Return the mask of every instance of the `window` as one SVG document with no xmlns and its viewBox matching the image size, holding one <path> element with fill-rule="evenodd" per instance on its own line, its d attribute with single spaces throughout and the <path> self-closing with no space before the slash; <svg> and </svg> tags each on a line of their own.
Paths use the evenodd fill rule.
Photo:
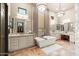
<svg viewBox="0 0 79 59">
<path fill-rule="evenodd" d="M 20 8 L 19 6 L 18 10 L 18 14 L 25 15 L 27 12 L 27 10 L 23 8 Z"/>
</svg>

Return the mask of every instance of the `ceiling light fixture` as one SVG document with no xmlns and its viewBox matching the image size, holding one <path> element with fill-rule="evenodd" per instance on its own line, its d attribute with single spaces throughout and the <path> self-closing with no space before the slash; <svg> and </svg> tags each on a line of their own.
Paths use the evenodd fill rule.
<svg viewBox="0 0 79 59">
<path fill-rule="evenodd" d="M 57 16 L 60 17 L 64 16 L 65 13 L 62 11 L 61 11 L 57 13 Z"/>
<path fill-rule="evenodd" d="M 37 6 L 38 10 L 38 11 L 43 12 L 46 10 L 46 5 L 42 4 L 41 4 Z"/>
<path fill-rule="evenodd" d="M 66 13 L 62 10 L 60 9 L 62 8 L 60 2 L 59 4 L 59 12 L 57 12 L 57 16 L 60 17 L 64 16 L 65 14 Z"/>
</svg>

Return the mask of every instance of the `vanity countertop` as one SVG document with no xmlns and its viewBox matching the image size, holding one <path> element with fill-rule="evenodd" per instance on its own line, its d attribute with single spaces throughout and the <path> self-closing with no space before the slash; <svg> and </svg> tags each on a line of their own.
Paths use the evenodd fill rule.
<svg viewBox="0 0 79 59">
<path fill-rule="evenodd" d="M 73 35 L 75 33 L 73 32 L 61 32 L 61 34 L 69 35 Z"/>
<path fill-rule="evenodd" d="M 70 35 L 74 35 L 74 32 L 66 32 L 63 31 L 59 32 L 54 32 L 54 34 L 58 34 L 61 35 L 59 34 Z"/>
<path fill-rule="evenodd" d="M 34 34 L 9 34 L 9 37 L 13 37 L 24 36 L 29 36 Z"/>
</svg>

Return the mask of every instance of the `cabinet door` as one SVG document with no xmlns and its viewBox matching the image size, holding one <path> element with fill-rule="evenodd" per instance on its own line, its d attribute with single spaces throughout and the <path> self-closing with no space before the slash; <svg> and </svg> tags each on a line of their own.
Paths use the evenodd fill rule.
<svg viewBox="0 0 79 59">
<path fill-rule="evenodd" d="M 30 47 L 34 45 L 34 43 L 33 36 L 22 36 L 20 37 L 13 37 L 9 38 L 9 46 L 8 44 L 9 48 L 9 51 L 13 51 L 24 48 Z"/>
<path fill-rule="evenodd" d="M 75 35 L 73 34 L 74 35 L 70 35 L 70 41 L 74 43 L 75 41 Z"/>
<path fill-rule="evenodd" d="M 12 50 L 11 49 L 11 48 L 10 45 L 11 47 L 10 39 L 9 37 L 8 42 L 8 51 Z"/>
<path fill-rule="evenodd" d="M 10 38 L 9 41 L 10 39 L 9 47 L 9 51 L 13 51 L 18 50 L 18 39 L 16 38 Z"/>
<path fill-rule="evenodd" d="M 26 44 L 25 39 L 25 37 L 21 37 L 17 38 L 19 39 L 19 49 L 25 48 L 25 42 Z"/>
<path fill-rule="evenodd" d="M 27 36 L 26 39 L 26 47 L 30 47 L 34 45 L 34 43 L 33 36 Z"/>
</svg>

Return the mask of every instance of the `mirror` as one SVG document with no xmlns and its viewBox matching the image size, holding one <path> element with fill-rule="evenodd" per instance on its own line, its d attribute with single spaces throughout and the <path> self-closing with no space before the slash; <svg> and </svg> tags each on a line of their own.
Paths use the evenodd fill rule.
<svg viewBox="0 0 79 59">
<path fill-rule="evenodd" d="M 56 30 L 61 30 L 61 25 L 60 24 L 56 24 Z"/>
<path fill-rule="evenodd" d="M 8 33 L 10 34 L 14 34 L 21 33 L 19 34 L 23 33 L 22 34 L 32 33 L 32 21 L 27 21 L 27 19 L 13 19 L 13 18 L 9 20 L 8 25 Z"/>
<path fill-rule="evenodd" d="M 68 22 L 70 23 L 58 24 L 50 25 L 50 33 L 53 34 L 51 33 L 62 32 L 66 32 L 64 33 L 70 32 L 74 32 L 74 24 L 72 22 Z"/>
<path fill-rule="evenodd" d="M 70 23 L 58 24 L 56 25 L 57 29 L 56 30 L 67 32 L 73 32 L 74 30 L 74 28 L 73 23 L 69 22 Z"/>
<path fill-rule="evenodd" d="M 17 33 L 24 33 L 24 22 L 17 22 Z"/>
</svg>

